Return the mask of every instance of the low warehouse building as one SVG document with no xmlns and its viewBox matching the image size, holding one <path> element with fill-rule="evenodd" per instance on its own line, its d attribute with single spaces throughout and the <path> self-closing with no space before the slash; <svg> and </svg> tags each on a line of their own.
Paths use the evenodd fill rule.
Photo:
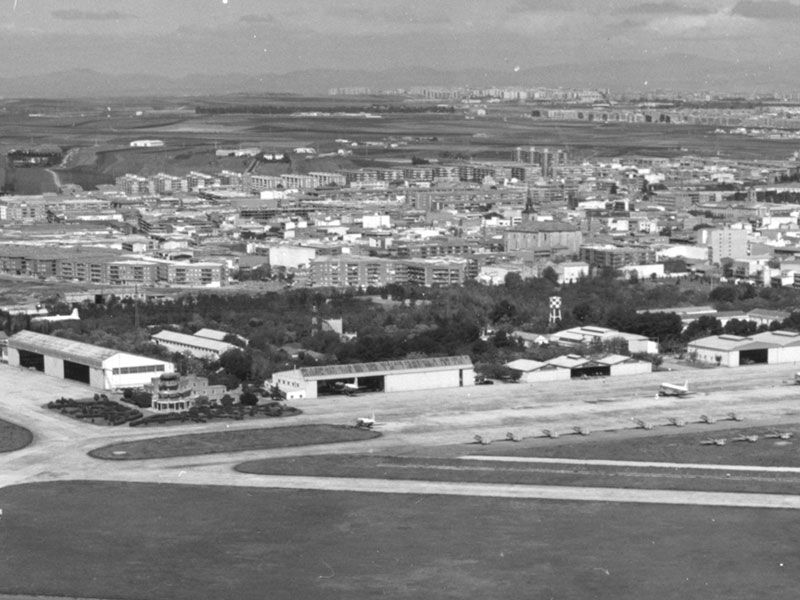
<svg viewBox="0 0 800 600">
<path fill-rule="evenodd" d="M 613 354 L 593 359 L 571 354 L 554 358 L 544 362 L 524 359 L 519 359 L 506 364 L 505 366 L 521 373 L 519 382 L 528 383 L 533 383 L 599 376 L 619 376 L 652 372 L 652 363 L 635 359 L 628 356 Z"/>
<path fill-rule="evenodd" d="M 475 377 L 474 368 L 470 358 L 466 356 L 430 358 L 310 367 L 274 373 L 271 382 L 272 386 L 277 386 L 286 396 L 290 400 L 302 398 L 316 398 L 321 395 L 360 391 L 371 392 L 393 392 L 473 386 Z"/>
<path fill-rule="evenodd" d="M 157 344 L 165 347 L 174 352 L 178 352 L 186 354 L 199 358 L 217 359 L 227 351 L 239 348 L 232 344 L 214 339 L 199 336 L 180 333 L 167 330 L 163 330 L 158 333 L 151 335 L 151 341 Z"/>
<path fill-rule="evenodd" d="M 170 362 L 145 357 L 58 337 L 22 330 L 8 339 L 8 363 L 13 366 L 36 369 L 50 376 L 78 381 L 99 389 L 109 390 L 143 386 L 150 383 L 152 378 L 160 374 L 174 372 L 174 365 Z"/>
</svg>

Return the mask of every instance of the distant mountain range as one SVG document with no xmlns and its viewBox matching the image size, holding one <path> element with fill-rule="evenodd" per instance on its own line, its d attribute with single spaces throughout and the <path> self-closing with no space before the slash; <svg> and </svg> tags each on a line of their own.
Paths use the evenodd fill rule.
<svg viewBox="0 0 800 600">
<path fill-rule="evenodd" d="M 457 71 L 445 71 L 426 68 L 402 68 L 380 71 L 352 70 L 306 70 L 280 74 L 247 75 L 239 73 L 221 74 L 192 74 L 175 78 L 146 74 L 109 74 L 83 69 L 0 79 L 0 98 L 57 98 L 146 96 L 189 96 L 241 93 L 277 93 L 326 94 L 331 87 L 366 87 L 376 91 L 417 86 L 498 86 L 592 88 L 608 88 L 613 91 L 669 89 L 687 91 L 751 92 L 775 90 L 800 90 L 800 75 L 791 62 L 766 65 L 720 61 L 684 54 L 672 54 L 663 57 L 571 64 L 562 64 L 515 70 L 513 66 L 506 71 L 472 69 Z"/>
</svg>

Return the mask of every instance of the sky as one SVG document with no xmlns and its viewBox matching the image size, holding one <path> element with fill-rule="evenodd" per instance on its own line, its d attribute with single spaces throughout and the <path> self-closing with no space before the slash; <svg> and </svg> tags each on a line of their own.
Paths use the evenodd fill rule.
<svg viewBox="0 0 800 600">
<path fill-rule="evenodd" d="M 378 70 L 405 68 L 513 70 L 568 63 L 666 57 L 680 52 L 716 60 L 767 64 L 799 59 L 800 0 L 263 0 L 0 0 L 0 78 L 86 68 L 111 73 L 141 73 L 174 76 L 205 72 L 259 74 L 314 69 L 355 69 Z"/>
</svg>

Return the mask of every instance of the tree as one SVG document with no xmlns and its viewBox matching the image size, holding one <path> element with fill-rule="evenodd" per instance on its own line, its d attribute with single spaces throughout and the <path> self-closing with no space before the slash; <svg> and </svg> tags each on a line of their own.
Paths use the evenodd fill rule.
<svg viewBox="0 0 800 600">
<path fill-rule="evenodd" d="M 737 291 L 734 285 L 725 285 L 716 287 L 710 292 L 709 297 L 710 300 L 716 302 L 726 302 L 731 303 L 736 301 L 737 297 Z"/>
<path fill-rule="evenodd" d="M 242 405 L 249 406 L 254 406 L 258 404 L 258 396 L 250 390 L 245 390 L 240 396 L 239 401 Z"/>
<path fill-rule="evenodd" d="M 542 272 L 542 278 L 554 284 L 554 285 L 558 285 L 558 274 L 552 266 L 547 266 Z"/>
<path fill-rule="evenodd" d="M 505 287 L 511 290 L 517 290 L 521 288 L 523 284 L 523 280 L 520 274 L 514 271 L 509 271 L 505 276 L 504 281 Z"/>
<path fill-rule="evenodd" d="M 219 360 L 220 366 L 224 369 L 226 373 L 235 377 L 240 381 L 245 381 L 250 378 L 252 367 L 252 357 L 247 353 L 239 349 L 230 349 L 222 354 Z"/>
<path fill-rule="evenodd" d="M 688 342 L 696 339 L 723 334 L 723 329 L 721 323 L 717 318 L 709 315 L 703 315 L 695 321 L 691 322 L 683 333 L 684 340 Z"/>
</svg>

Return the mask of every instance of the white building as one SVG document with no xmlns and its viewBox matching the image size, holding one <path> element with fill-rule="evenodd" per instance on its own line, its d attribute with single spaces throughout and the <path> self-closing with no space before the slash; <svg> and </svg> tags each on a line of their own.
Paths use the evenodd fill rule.
<svg viewBox="0 0 800 600">
<path fill-rule="evenodd" d="M 343 384 L 350 384 L 361 390 L 371 392 L 395 392 L 473 386 L 475 377 L 474 368 L 470 358 L 465 356 L 430 358 L 310 367 L 274 373 L 271 382 L 271 386 L 277 386 L 286 396 L 287 401 L 305 398 L 316 398 L 327 393 L 334 394 Z"/>
<path fill-rule="evenodd" d="M 765 332 L 746 337 L 731 335 L 710 336 L 690 342 L 687 347 L 688 354 L 696 360 L 700 362 L 722 366 L 733 367 L 750 364 L 775 364 L 790 363 L 800 361 L 800 333 L 792 331 L 779 331 Z"/>
<path fill-rule="evenodd" d="M 174 372 L 174 366 L 171 362 L 125 353 L 120 351 L 26 330 L 19 332 L 8 339 L 8 361 L 9 365 L 38 370 L 50 376 L 82 382 L 95 388 L 109 390 L 143 386 L 150 383 L 152 378 L 161 374 Z"/>
<path fill-rule="evenodd" d="M 163 346 L 173 351 L 192 355 L 198 358 L 204 358 L 217 359 L 224 353 L 238 347 L 232 344 L 212 339 L 174 332 L 172 331 L 164 330 L 156 334 L 151 335 L 151 340 L 155 343 Z"/>
<path fill-rule="evenodd" d="M 141 140 L 135 140 L 130 143 L 130 147 L 139 148 L 149 148 L 162 147 L 165 145 L 163 140 L 151 139 L 145 139 Z"/>
</svg>

